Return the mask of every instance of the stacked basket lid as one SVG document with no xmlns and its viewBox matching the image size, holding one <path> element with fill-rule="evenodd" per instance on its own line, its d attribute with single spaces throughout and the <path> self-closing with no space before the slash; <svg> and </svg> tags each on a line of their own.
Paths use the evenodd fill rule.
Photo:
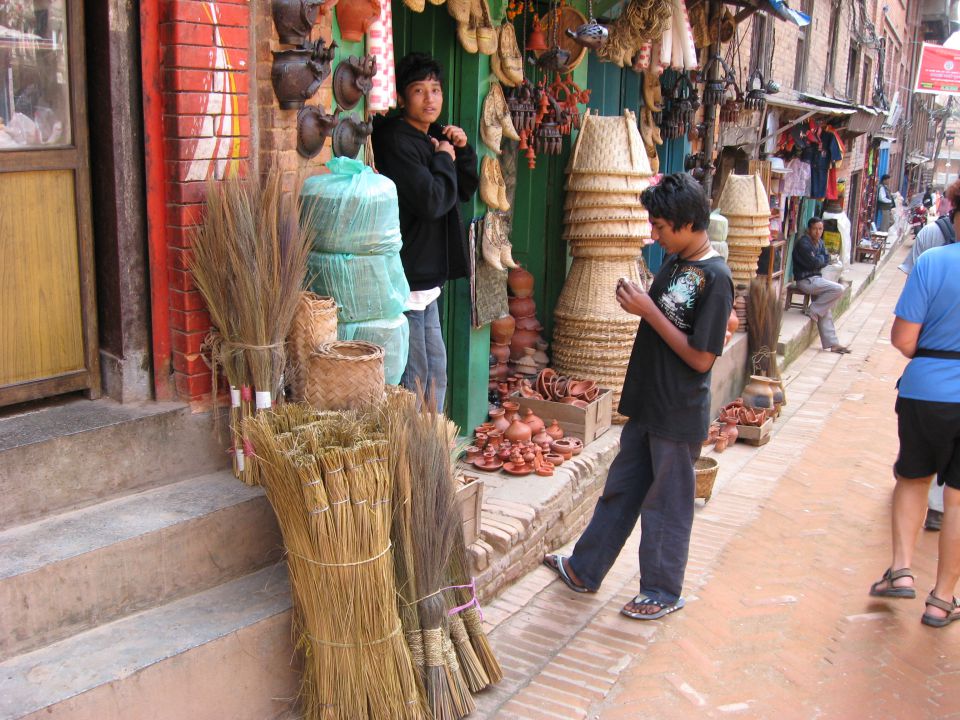
<svg viewBox="0 0 960 720">
<path fill-rule="evenodd" d="M 564 375 L 594 379 L 602 386 L 613 389 L 618 402 L 639 318 L 624 312 L 617 302 L 615 294 L 618 278 L 624 277 L 642 283 L 640 251 L 650 240 L 649 218 L 640 201 L 640 194 L 649 184 L 651 169 L 633 112 L 625 111 L 623 116 L 606 117 L 589 114 L 585 116 L 567 168 L 564 238 L 569 241 L 573 261 L 555 310 L 553 357 L 556 371 Z"/>
<path fill-rule="evenodd" d="M 720 211 L 728 220 L 728 230 L 727 241 L 729 250 L 728 263 L 731 269 L 735 286 L 748 285 L 757 272 L 757 265 L 762 248 L 770 245 L 770 208 L 767 193 L 758 175 L 731 175 L 726 180 L 718 203 Z"/>
</svg>

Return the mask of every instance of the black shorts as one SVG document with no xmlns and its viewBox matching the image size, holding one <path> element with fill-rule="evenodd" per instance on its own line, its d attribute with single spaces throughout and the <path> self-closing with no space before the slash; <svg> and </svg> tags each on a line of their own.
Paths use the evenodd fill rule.
<svg viewBox="0 0 960 720">
<path fill-rule="evenodd" d="M 895 408 L 898 415 L 899 453 L 893 470 L 900 476 L 906 478 L 923 478 L 936 474 L 939 483 L 960 490 L 960 403 L 935 402 L 898 397 Z"/>
</svg>

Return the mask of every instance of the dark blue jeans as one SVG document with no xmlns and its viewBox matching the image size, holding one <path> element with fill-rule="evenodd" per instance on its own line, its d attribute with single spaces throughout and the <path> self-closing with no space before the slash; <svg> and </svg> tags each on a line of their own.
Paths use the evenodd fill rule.
<svg viewBox="0 0 960 720">
<path fill-rule="evenodd" d="M 695 480 L 694 463 L 700 452 L 701 444 L 675 441 L 651 434 L 628 420 L 621 435 L 621 450 L 611 465 L 603 492 L 597 503 L 592 519 L 574 549 L 570 562 L 574 572 L 589 589 L 598 589 L 640 518 L 642 532 L 639 550 L 640 592 L 658 602 L 673 603 L 681 596 L 694 512 Z"/>
<path fill-rule="evenodd" d="M 409 324 L 409 352 L 407 364 L 400 383 L 404 387 L 416 392 L 418 379 L 421 386 L 428 395 L 432 391 L 435 395 L 438 412 L 443 410 L 447 383 L 447 366 L 446 351 L 441 332 L 438 304 L 435 300 L 422 311 L 409 311 L 405 313 Z"/>
</svg>

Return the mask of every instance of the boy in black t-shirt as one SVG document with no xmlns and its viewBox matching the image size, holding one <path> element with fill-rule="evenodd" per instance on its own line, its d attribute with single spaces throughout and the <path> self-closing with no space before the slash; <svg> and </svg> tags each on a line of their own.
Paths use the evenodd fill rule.
<svg viewBox="0 0 960 720">
<path fill-rule="evenodd" d="M 700 185 L 688 174 L 665 175 L 659 184 L 644 191 L 640 199 L 650 214 L 653 237 L 668 254 L 648 293 L 635 284 L 622 278 L 617 288 L 617 300 L 626 311 L 641 318 L 619 404 L 619 412 L 630 418 L 622 430 L 620 451 L 611 466 L 605 486 L 590 523 L 576 545 L 572 556 L 547 555 L 543 561 L 575 592 L 596 592 L 639 519 L 642 527 L 640 547 L 640 593 L 620 611 L 631 619 L 657 619 L 684 607 L 681 594 L 694 512 L 695 479 L 694 465 L 709 426 L 711 367 L 723 349 L 725 331 L 733 301 L 733 283 L 729 267 L 712 248 L 707 233 L 710 205 Z"/>
</svg>

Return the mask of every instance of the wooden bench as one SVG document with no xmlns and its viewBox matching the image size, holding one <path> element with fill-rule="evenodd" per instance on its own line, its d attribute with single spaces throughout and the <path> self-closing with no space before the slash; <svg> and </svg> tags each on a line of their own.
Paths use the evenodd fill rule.
<svg viewBox="0 0 960 720">
<path fill-rule="evenodd" d="M 862 246 L 858 245 L 855 250 L 855 256 L 854 258 L 856 262 L 871 262 L 876 265 L 881 257 L 883 251 L 882 248 Z"/>
<path fill-rule="evenodd" d="M 811 296 L 796 286 L 795 282 L 792 281 L 786 285 L 785 290 L 786 301 L 785 304 L 785 311 L 794 308 L 798 308 L 805 312 L 808 310 L 811 300 Z M 800 300 L 795 300 L 794 295 L 802 296 Z"/>
</svg>

